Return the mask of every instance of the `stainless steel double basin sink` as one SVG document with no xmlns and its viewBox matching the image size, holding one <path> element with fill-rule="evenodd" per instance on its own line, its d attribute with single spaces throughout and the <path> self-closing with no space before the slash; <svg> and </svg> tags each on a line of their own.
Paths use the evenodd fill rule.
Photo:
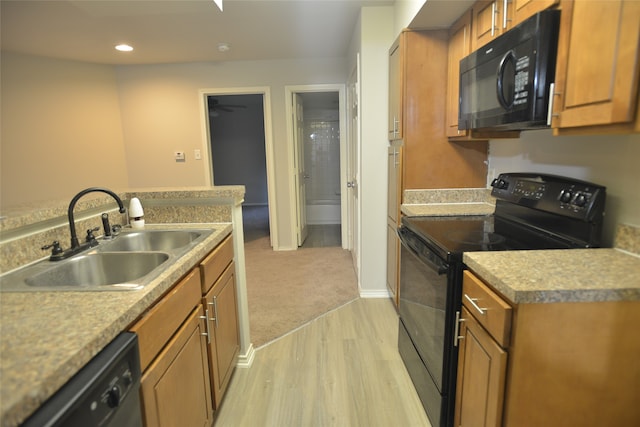
<svg viewBox="0 0 640 427">
<path fill-rule="evenodd" d="M 214 229 L 146 229 L 142 230 L 126 229 L 111 240 L 99 240 L 99 244 L 89 250 L 62 261 L 51 262 L 47 259 L 10 272 L 0 277 L 0 291 L 7 292 L 34 291 L 105 291 L 142 289 L 171 264 L 213 233 Z"/>
</svg>

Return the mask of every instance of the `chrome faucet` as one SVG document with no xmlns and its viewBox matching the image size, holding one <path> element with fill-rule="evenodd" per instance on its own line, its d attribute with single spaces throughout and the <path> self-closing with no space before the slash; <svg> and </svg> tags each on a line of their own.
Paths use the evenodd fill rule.
<svg viewBox="0 0 640 427">
<path fill-rule="evenodd" d="M 74 196 L 69 205 L 68 210 L 68 217 L 71 239 L 71 248 L 55 257 L 58 259 L 64 259 L 79 252 L 92 245 L 90 241 L 82 245 L 78 241 L 74 217 L 74 208 L 80 198 L 85 195 L 92 192 L 103 192 L 113 197 L 118 204 L 120 213 L 125 213 L 126 210 L 122 201 L 114 192 L 108 189 L 99 187 L 92 187 L 81 191 L 75 196 Z M 89 236 L 92 233 L 88 233 Z"/>
</svg>

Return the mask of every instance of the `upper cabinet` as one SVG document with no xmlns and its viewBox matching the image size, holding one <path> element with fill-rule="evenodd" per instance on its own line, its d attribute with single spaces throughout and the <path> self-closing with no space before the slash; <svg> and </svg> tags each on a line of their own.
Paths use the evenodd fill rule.
<svg viewBox="0 0 640 427">
<path fill-rule="evenodd" d="M 513 0 L 513 26 L 517 25 L 529 17 L 556 4 L 558 4 L 560 0 Z"/>
<path fill-rule="evenodd" d="M 447 123 L 447 137 L 453 137 L 466 136 L 467 131 L 458 129 L 459 89 L 460 60 L 471 53 L 471 11 L 467 11 L 449 30 L 448 57 L 448 71 L 446 115 Z"/>
<path fill-rule="evenodd" d="M 473 51 L 477 49 L 508 30 L 513 26 L 513 6 L 511 1 L 505 0 L 500 0 L 490 1 L 482 0 L 475 3 L 472 8 L 473 14 L 473 30 L 471 40 L 471 47 Z"/>
<path fill-rule="evenodd" d="M 389 51 L 389 106 L 388 129 L 388 139 L 391 141 L 402 139 L 403 135 L 403 111 L 402 107 L 403 101 L 403 90 L 402 57 L 401 38 L 399 37 L 392 46 Z"/>
<path fill-rule="evenodd" d="M 561 25 L 560 29 L 552 126 L 555 134 L 621 132 L 640 131 L 640 121 L 637 114 L 638 102 L 640 19 L 640 2 L 633 0 L 577 1 L 562 1 Z"/>
<path fill-rule="evenodd" d="M 474 4 L 472 8 L 473 20 L 473 30 L 471 40 L 471 47 L 472 51 L 476 50 L 496 37 L 507 31 L 511 28 L 537 13 L 558 3 L 561 0 L 497 0 L 493 1 L 481 0 Z"/>
</svg>

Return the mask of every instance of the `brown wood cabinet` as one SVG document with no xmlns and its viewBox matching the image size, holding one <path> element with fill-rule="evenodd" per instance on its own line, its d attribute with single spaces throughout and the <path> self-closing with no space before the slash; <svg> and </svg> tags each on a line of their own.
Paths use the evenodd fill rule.
<svg viewBox="0 0 640 427">
<path fill-rule="evenodd" d="M 507 31 L 513 26 L 513 6 L 510 0 L 495 0 L 493 1 L 481 0 L 472 5 L 473 17 L 473 28 L 471 40 L 472 46 L 472 50 L 476 50 L 480 47 Z"/>
<path fill-rule="evenodd" d="M 513 26 L 517 25 L 526 19 L 541 11 L 551 7 L 559 3 L 561 0 L 513 0 Z"/>
<path fill-rule="evenodd" d="M 403 135 L 403 77 L 402 73 L 403 69 L 402 64 L 403 59 L 402 55 L 403 51 L 400 46 L 401 39 L 399 37 L 389 50 L 389 105 L 388 128 L 388 139 L 391 141 L 402 139 Z"/>
<path fill-rule="evenodd" d="M 397 74 L 402 77 L 403 82 L 389 81 L 390 86 L 402 87 L 402 158 L 401 162 L 402 174 L 401 190 L 415 189 L 482 187 L 486 185 L 486 170 L 487 148 L 486 144 L 450 143 L 447 137 L 445 113 L 447 86 L 448 44 L 448 30 L 422 31 L 403 30 L 396 42 L 400 51 L 401 71 Z"/>
<path fill-rule="evenodd" d="M 141 398 L 145 423 L 147 427 L 182 425 L 207 426 L 212 423 L 213 411 L 206 341 L 206 328 L 204 320 L 204 312 L 200 299 L 200 275 L 198 270 L 194 269 L 136 322 L 130 329 L 138 335 L 142 370 L 141 389 Z"/>
<path fill-rule="evenodd" d="M 402 147 L 398 145 L 393 145 L 388 148 L 388 190 L 387 233 L 387 287 L 391 295 L 392 299 L 397 308 L 399 294 L 398 289 L 399 283 L 399 256 L 400 242 L 396 232 L 400 222 L 400 209 L 402 194 Z"/>
<path fill-rule="evenodd" d="M 133 325 L 130 330 L 138 334 L 142 372 L 141 393 L 145 426 L 149 427 L 198 426 L 211 426 L 214 412 L 219 406 L 235 367 L 239 351 L 239 336 L 233 243 L 232 235 L 229 235 Z"/>
<path fill-rule="evenodd" d="M 568 302 L 513 304 L 473 273 L 465 270 L 463 280 L 463 292 L 473 300 L 473 304 L 463 295 L 463 305 L 460 347 L 456 399 L 456 426 L 501 425 L 508 427 L 578 425 L 582 426 L 625 425 L 640 425 L 640 407 L 637 402 L 640 373 L 640 339 L 628 327 L 640 323 L 640 301 Z M 506 372 L 502 367 L 506 362 Z"/>
<path fill-rule="evenodd" d="M 209 255 L 200 263 L 200 269 L 202 281 L 203 303 L 206 313 L 208 333 L 207 345 L 209 357 L 210 379 L 214 401 L 214 409 L 218 409 L 235 368 L 239 351 L 239 335 L 235 275 L 235 265 L 233 261 L 233 242 L 230 235 Z"/>
<path fill-rule="evenodd" d="M 462 322 L 460 330 L 460 337 L 457 386 L 456 393 L 456 408 L 454 426 L 501 426 L 507 361 L 507 353 L 480 324 L 472 314 L 463 305 L 462 310 Z"/>
<path fill-rule="evenodd" d="M 628 132 L 640 130 L 640 116 L 638 112 L 638 93 L 640 62 L 640 2 L 633 0 L 614 0 L 584 1 L 561 1 L 562 11 L 557 63 L 552 127 L 555 134 Z"/>
<path fill-rule="evenodd" d="M 202 318 L 204 314 L 203 307 L 199 304 L 182 326 L 142 376 L 141 385 L 141 394 L 143 398 L 144 418 L 146 427 L 164 426 L 169 427 L 181 425 L 209 427 L 212 423 L 213 413 L 211 399 L 206 345 L 204 336 L 206 332 Z"/>
</svg>

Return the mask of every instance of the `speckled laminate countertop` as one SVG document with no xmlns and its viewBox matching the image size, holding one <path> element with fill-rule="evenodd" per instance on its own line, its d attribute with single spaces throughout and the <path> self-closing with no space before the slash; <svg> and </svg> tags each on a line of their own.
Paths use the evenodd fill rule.
<svg viewBox="0 0 640 427">
<path fill-rule="evenodd" d="M 593 302 L 600 301 L 640 301 L 640 257 L 617 249 L 594 249 L 545 250 L 527 251 L 483 252 L 472 252 L 464 253 L 463 260 L 468 267 L 513 303 Z"/>
<path fill-rule="evenodd" d="M 0 294 L 0 414 L 0 426 L 11 427 L 18 425 L 56 391 L 109 342 L 130 325 L 190 269 L 232 231 L 231 223 L 212 224 L 171 224 L 172 228 L 214 228 L 214 233 L 168 267 L 151 283 L 140 291 L 88 292 L 25 292 Z M 167 228 L 168 224 L 162 224 L 161 228 Z"/>
<path fill-rule="evenodd" d="M 493 214 L 495 207 L 494 205 L 487 203 L 481 202 L 479 203 L 457 203 L 425 204 L 403 204 L 401 207 L 401 211 L 404 215 L 411 216 L 444 216 L 467 215 L 478 215 Z"/>
</svg>

